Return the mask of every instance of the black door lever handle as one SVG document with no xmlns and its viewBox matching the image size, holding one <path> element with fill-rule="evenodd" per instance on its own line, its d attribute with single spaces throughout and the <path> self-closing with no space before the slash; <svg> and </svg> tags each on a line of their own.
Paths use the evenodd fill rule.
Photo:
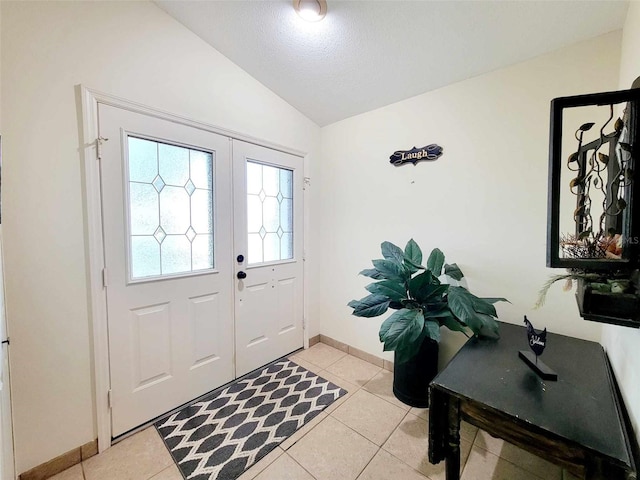
<svg viewBox="0 0 640 480">
<path fill-rule="evenodd" d="M 248 276 L 247 275 L 244 271 L 239 271 L 237 274 L 237 278 L 240 279 L 244 279 Z"/>
</svg>

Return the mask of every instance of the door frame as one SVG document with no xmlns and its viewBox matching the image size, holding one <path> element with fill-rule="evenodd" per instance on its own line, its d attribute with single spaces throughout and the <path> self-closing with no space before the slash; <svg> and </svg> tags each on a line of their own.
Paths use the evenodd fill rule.
<svg viewBox="0 0 640 480">
<path fill-rule="evenodd" d="M 11 374 L 9 364 L 10 351 L 9 350 L 9 342 L 0 348 L 0 360 L 3 364 L 2 384 L 0 415 L 2 417 L 0 423 L 2 427 L 0 431 L 0 436 L 2 437 L 0 453 L 2 460 L 0 467 L 0 478 L 16 479 L 15 464 L 14 432 L 13 427 L 13 401 L 11 385 Z M 4 254 L 2 225 L 0 225 L 0 293 L 2 300 L 0 307 L 0 321 L 3 325 L 1 329 L 5 338 L 0 338 L 8 342 L 10 338 L 8 327 L 6 307 L 6 299 L 4 273 Z"/>
<path fill-rule="evenodd" d="M 310 181 L 305 175 L 307 169 L 308 153 L 220 127 L 197 121 L 92 89 L 82 85 L 75 86 L 76 101 L 80 108 L 80 151 L 82 167 L 85 231 L 87 266 L 88 307 L 89 319 L 92 332 L 93 381 L 99 453 L 111 447 L 111 416 L 109 402 L 110 378 L 107 309 L 105 285 L 109 280 L 103 276 L 105 262 L 102 222 L 101 185 L 99 159 L 101 154 L 98 124 L 98 105 L 102 104 L 142 114 L 254 144 L 300 157 L 303 170 L 303 243 L 303 337 L 304 347 L 308 348 L 308 308 L 306 290 L 304 286 L 308 285 L 307 270 L 304 266 L 308 239 L 308 188 Z"/>
</svg>

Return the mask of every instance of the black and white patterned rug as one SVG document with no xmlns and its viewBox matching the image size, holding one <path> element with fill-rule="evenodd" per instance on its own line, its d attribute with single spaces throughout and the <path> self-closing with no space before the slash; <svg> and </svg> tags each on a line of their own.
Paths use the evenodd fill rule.
<svg viewBox="0 0 640 480">
<path fill-rule="evenodd" d="M 239 379 L 230 385 L 210 395 L 155 423 L 157 429 L 186 480 L 234 480 L 288 437 L 337 399 L 348 392 L 289 360 L 285 359 L 274 362 Z"/>
</svg>

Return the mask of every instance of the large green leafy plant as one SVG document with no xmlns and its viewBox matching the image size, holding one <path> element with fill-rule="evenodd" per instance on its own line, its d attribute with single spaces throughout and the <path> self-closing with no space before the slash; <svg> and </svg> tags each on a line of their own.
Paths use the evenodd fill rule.
<svg viewBox="0 0 640 480">
<path fill-rule="evenodd" d="M 434 249 L 427 259 L 426 266 L 422 266 L 423 254 L 416 242 L 411 238 L 404 250 L 389 242 L 383 242 L 381 246 L 383 259 L 372 260 L 374 268 L 362 270 L 359 274 L 378 280 L 365 287 L 371 294 L 361 299 L 349 302 L 348 306 L 353 308 L 353 315 L 361 317 L 376 317 L 392 309 L 396 311 L 380 325 L 379 336 L 385 351 L 395 351 L 395 361 L 401 363 L 407 361 L 417 353 L 425 337 L 440 341 L 440 327 L 444 326 L 454 331 L 462 331 L 469 337 L 469 329 L 474 335 L 498 338 L 497 314 L 493 303 L 507 300 L 503 298 L 480 298 L 472 294 L 465 287 L 441 282 L 448 277 L 459 282 L 463 278 L 463 274 L 456 264 L 445 264 L 445 256 L 438 248 Z"/>
</svg>

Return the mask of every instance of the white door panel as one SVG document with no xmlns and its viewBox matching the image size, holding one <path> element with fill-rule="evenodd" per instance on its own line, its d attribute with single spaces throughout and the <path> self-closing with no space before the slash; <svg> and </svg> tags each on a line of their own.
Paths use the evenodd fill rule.
<svg viewBox="0 0 640 480">
<path fill-rule="evenodd" d="M 101 179 L 112 407 L 112 437 L 116 437 L 226 383 L 303 346 L 303 175 L 301 158 L 159 118 L 100 104 Z"/>
<path fill-rule="evenodd" d="M 109 140 L 103 141 L 101 167 L 104 240 L 108 282 L 107 293 L 112 400 L 112 435 L 117 436 L 233 379 L 233 303 L 231 255 L 231 231 L 230 146 L 227 138 L 186 126 L 109 106 L 99 105 L 100 135 Z"/>
<path fill-rule="evenodd" d="M 236 280 L 236 375 L 240 376 L 303 346 L 303 248 L 302 159 L 298 157 L 244 142 L 234 141 L 233 148 L 235 253 L 244 257 L 243 262 L 236 262 L 236 271 L 246 274 L 245 278 Z"/>
</svg>

